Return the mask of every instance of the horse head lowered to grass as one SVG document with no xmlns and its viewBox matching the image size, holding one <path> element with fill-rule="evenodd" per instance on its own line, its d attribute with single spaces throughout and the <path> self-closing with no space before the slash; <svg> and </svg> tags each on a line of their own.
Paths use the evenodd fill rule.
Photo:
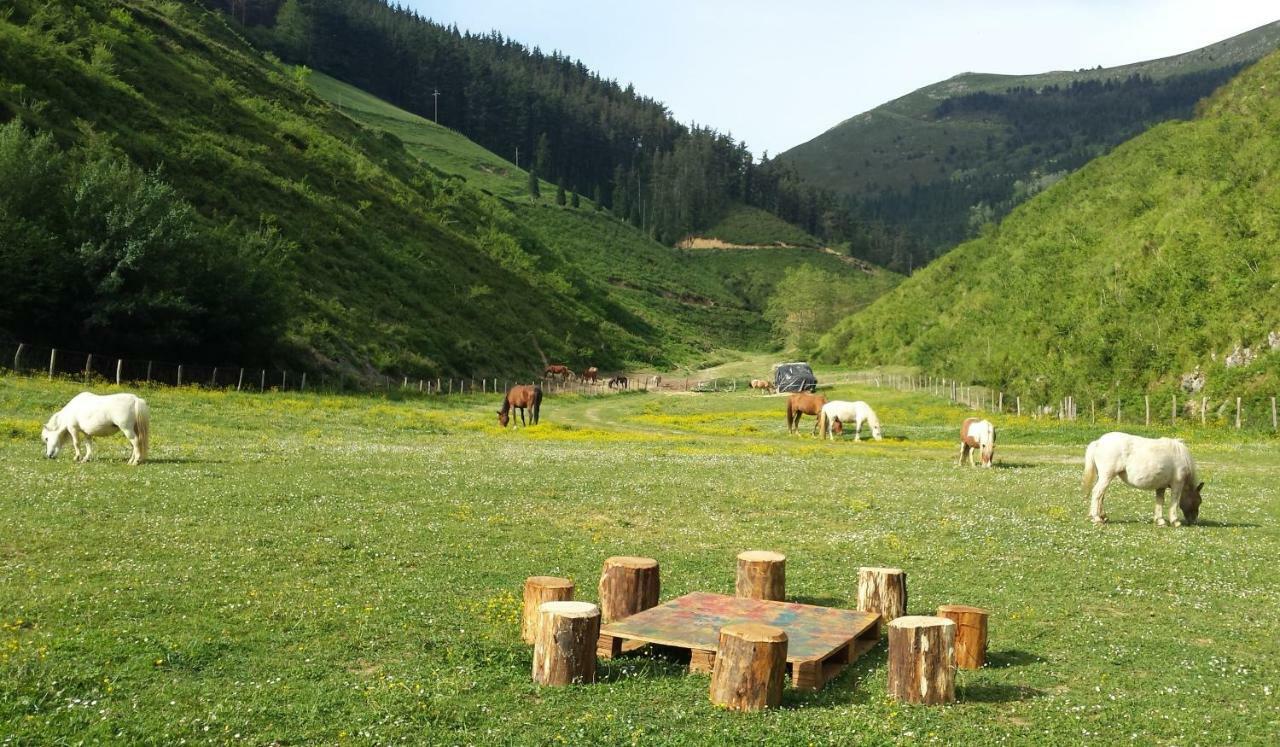
<svg viewBox="0 0 1280 747">
<path fill-rule="evenodd" d="M 533 424 L 538 424 L 540 416 L 540 407 L 543 396 L 542 389 L 535 385 L 514 385 L 507 390 L 501 407 L 497 412 L 499 424 L 505 428 L 510 420 L 510 412 L 512 408 L 519 409 L 521 418 L 521 425 L 526 425 L 525 410 L 530 409 L 530 416 L 529 421 Z"/>
<path fill-rule="evenodd" d="M 149 408 L 146 401 L 132 394 L 122 393 L 102 396 L 83 391 L 49 419 L 42 431 L 46 458 L 55 458 L 68 441 L 72 444 L 77 462 L 88 462 L 92 457 L 92 437 L 108 435 L 119 430 L 133 447 L 129 465 L 137 465 L 146 459 L 149 445 Z M 84 441 L 85 451 L 81 456 L 80 441 Z"/>
</svg>

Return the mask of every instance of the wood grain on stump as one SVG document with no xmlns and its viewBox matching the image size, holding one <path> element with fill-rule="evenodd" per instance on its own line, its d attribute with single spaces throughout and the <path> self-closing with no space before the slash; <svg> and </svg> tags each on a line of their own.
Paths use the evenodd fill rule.
<svg viewBox="0 0 1280 747">
<path fill-rule="evenodd" d="M 736 597 L 774 601 L 785 601 L 785 554 L 768 551 L 744 551 L 737 556 L 737 570 L 735 592 Z"/>
<path fill-rule="evenodd" d="M 618 556 L 606 559 L 599 584 L 599 596 L 603 622 L 608 623 L 623 619 L 631 615 L 657 605 L 660 592 L 659 563 L 651 558 Z"/>
<path fill-rule="evenodd" d="M 857 597 L 857 607 L 859 611 L 876 613 L 880 614 L 886 623 L 906 614 L 907 606 L 907 581 L 905 572 L 897 568 L 863 567 L 859 569 Z"/>
<path fill-rule="evenodd" d="M 965 669 L 979 669 L 985 664 L 988 642 L 988 611 L 980 608 L 964 605 L 943 605 L 938 608 L 937 615 L 952 620 L 956 625 L 956 634 L 955 653 L 957 667 Z"/>
<path fill-rule="evenodd" d="M 523 610 L 521 622 L 521 637 L 527 643 L 534 643 L 538 617 L 538 608 L 545 601 L 568 601 L 573 599 L 575 588 L 573 582 L 568 579 L 550 576 L 533 576 L 526 579 L 523 590 Z"/>
<path fill-rule="evenodd" d="M 930 705 L 954 702 L 955 642 L 956 624 L 947 618 L 928 616 L 904 616 L 889 622 L 888 690 L 891 697 L 904 702 Z"/>
<path fill-rule="evenodd" d="M 576 601 L 551 601 L 539 606 L 539 617 L 534 645 L 532 673 L 534 682 L 545 685 L 564 685 L 594 682 L 596 666 L 596 649 L 600 626 L 600 611 L 596 604 Z"/>
<path fill-rule="evenodd" d="M 781 628 L 757 623 L 736 623 L 723 626 L 720 631 L 709 693 L 712 702 L 732 710 L 753 711 L 780 705 L 781 701 L 787 653 L 787 635 Z"/>
</svg>

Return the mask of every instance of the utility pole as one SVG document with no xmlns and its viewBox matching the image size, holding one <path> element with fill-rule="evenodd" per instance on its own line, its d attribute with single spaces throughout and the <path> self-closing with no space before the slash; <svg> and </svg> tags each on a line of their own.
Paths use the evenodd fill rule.
<svg viewBox="0 0 1280 747">
<path fill-rule="evenodd" d="M 434 89 L 433 95 L 434 108 L 434 112 L 433 121 L 438 124 L 438 97 L 440 93 L 438 89 Z"/>
</svg>

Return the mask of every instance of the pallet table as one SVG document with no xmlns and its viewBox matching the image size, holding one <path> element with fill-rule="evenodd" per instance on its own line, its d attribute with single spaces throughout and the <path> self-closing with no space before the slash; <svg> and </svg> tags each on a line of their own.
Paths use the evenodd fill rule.
<svg viewBox="0 0 1280 747">
<path fill-rule="evenodd" d="M 788 637 L 787 662 L 791 669 L 793 687 L 817 691 L 859 657 L 880 642 L 880 618 L 878 614 L 801 604 L 740 598 L 703 592 L 694 592 L 607 625 L 601 629 L 597 654 L 604 658 L 611 658 L 622 653 L 625 644 L 656 644 L 690 651 L 690 672 L 710 672 L 713 667 L 721 627 L 730 623 L 751 622 L 780 627 Z"/>
</svg>

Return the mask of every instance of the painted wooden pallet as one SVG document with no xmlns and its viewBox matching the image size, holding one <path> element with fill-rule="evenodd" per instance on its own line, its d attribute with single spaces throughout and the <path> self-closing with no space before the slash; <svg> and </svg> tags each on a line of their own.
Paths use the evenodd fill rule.
<svg viewBox="0 0 1280 747">
<path fill-rule="evenodd" d="M 721 627 L 725 624 L 748 621 L 777 626 L 785 631 L 788 637 L 787 659 L 794 688 L 818 690 L 880 641 L 880 616 L 872 613 L 792 603 L 756 600 L 701 592 L 695 592 L 604 626 L 598 644 L 598 654 L 611 659 L 639 643 L 661 645 L 690 650 L 690 672 L 709 672 L 713 666 Z"/>
</svg>

